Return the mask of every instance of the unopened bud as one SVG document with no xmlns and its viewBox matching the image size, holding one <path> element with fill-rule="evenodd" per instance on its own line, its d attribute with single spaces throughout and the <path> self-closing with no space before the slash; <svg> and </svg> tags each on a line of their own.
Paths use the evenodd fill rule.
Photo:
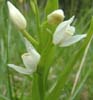
<svg viewBox="0 0 93 100">
<path fill-rule="evenodd" d="M 51 24 L 58 24 L 63 21 L 65 16 L 64 17 L 64 13 L 63 10 L 59 9 L 57 10 L 56 10 L 51 13 L 47 16 L 48 23 Z"/>
<path fill-rule="evenodd" d="M 10 2 L 8 1 L 7 3 L 9 11 L 10 18 L 12 21 L 17 27 L 18 28 L 21 30 L 24 30 L 26 28 L 27 24 L 26 20 L 19 10 Z"/>
</svg>

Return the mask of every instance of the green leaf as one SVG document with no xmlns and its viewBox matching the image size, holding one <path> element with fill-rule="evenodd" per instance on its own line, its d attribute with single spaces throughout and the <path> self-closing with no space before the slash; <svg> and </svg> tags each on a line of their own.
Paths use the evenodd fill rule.
<svg viewBox="0 0 93 100">
<path fill-rule="evenodd" d="M 47 3 L 45 8 L 46 14 L 46 16 L 53 11 L 57 9 L 58 9 L 58 0 L 47 0 Z"/>
<path fill-rule="evenodd" d="M 48 46 L 43 52 L 41 59 L 41 61 L 38 68 L 39 74 L 40 75 L 39 80 L 40 93 L 43 94 L 42 97 L 42 99 L 45 98 L 45 94 L 47 89 L 47 79 L 49 71 L 50 68 L 54 60 L 55 49 L 55 45 L 54 47 L 52 43 L 51 45 Z"/>
<path fill-rule="evenodd" d="M 89 28 L 87 37 L 81 47 L 81 48 L 73 58 L 72 56 L 72 58 L 69 62 L 71 63 L 68 63 L 63 72 L 60 76 L 55 87 L 54 88 L 50 94 L 49 92 L 48 98 L 47 96 L 46 100 L 53 100 L 51 99 L 56 100 L 58 100 L 59 97 L 62 89 L 63 89 L 66 82 L 72 70 L 78 59 L 82 59 L 80 58 L 82 57 L 86 47 L 90 41 L 93 35 L 93 18 L 92 16 L 91 25 L 90 23 L 90 28 Z"/>
</svg>

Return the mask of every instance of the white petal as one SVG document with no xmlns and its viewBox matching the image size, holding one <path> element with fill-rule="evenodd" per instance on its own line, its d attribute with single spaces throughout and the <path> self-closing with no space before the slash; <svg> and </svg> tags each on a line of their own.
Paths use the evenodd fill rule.
<svg viewBox="0 0 93 100">
<path fill-rule="evenodd" d="M 26 67 L 29 68 L 31 67 L 33 62 L 32 61 L 33 59 L 30 53 L 25 53 L 21 56 L 23 61 L 23 62 Z"/>
<path fill-rule="evenodd" d="M 40 54 L 36 51 L 32 44 L 25 38 L 24 37 L 25 41 L 26 48 L 29 54 L 30 52 L 32 56 L 33 54 L 32 58 L 33 56 L 36 60 L 36 62 L 39 62 L 40 58 Z"/>
<path fill-rule="evenodd" d="M 58 45 L 62 42 L 66 41 L 67 40 L 72 37 L 72 35 L 65 32 L 60 33 L 62 34 L 54 35 L 53 38 L 53 44 Z"/>
<path fill-rule="evenodd" d="M 10 18 L 15 25 L 21 30 L 24 30 L 26 28 L 27 24 L 26 20 L 19 10 L 9 1 L 7 1 L 7 3 L 9 11 Z"/>
<path fill-rule="evenodd" d="M 70 26 L 70 25 L 72 22 L 74 18 L 74 15 L 73 17 L 66 21 L 65 21 L 58 25 L 58 28 L 57 26 L 55 33 L 54 31 L 53 39 L 53 43 L 56 45 L 60 43 L 62 41 L 64 41 L 64 39 L 69 39 L 67 38 L 71 37 L 72 34 L 70 34 L 66 33 L 67 30 Z M 74 32 L 74 28 L 72 31 Z M 71 27 L 71 28 L 72 28 L 73 27 Z"/>
<path fill-rule="evenodd" d="M 32 72 L 32 71 L 22 67 L 12 64 L 8 64 L 9 67 L 12 68 L 18 72 L 22 74 L 31 74 Z"/>
<path fill-rule="evenodd" d="M 60 44 L 60 45 L 58 46 L 63 47 L 69 46 L 79 41 L 87 36 L 87 34 L 82 34 L 84 35 L 77 35 L 73 36 L 69 39 L 68 40 L 61 43 Z"/>
<path fill-rule="evenodd" d="M 63 30 L 69 25 L 73 22 L 74 18 L 74 17 L 73 15 L 70 19 L 60 23 L 56 29 L 55 33 L 58 33 Z"/>
<path fill-rule="evenodd" d="M 66 30 L 66 34 L 68 34 L 73 35 L 75 32 L 75 27 L 73 26 L 68 26 Z"/>
<path fill-rule="evenodd" d="M 38 64 L 37 60 L 34 55 L 31 55 L 30 53 L 26 53 L 22 55 L 22 59 L 24 64 L 28 70 L 29 69 L 33 71 L 31 72 L 35 72 L 37 68 L 37 64 Z"/>
</svg>

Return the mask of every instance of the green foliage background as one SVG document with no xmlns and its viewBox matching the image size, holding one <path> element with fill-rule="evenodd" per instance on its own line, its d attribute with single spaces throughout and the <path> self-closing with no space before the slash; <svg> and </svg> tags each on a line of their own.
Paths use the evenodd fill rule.
<svg viewBox="0 0 93 100">
<path fill-rule="evenodd" d="M 22 63 L 20 56 L 21 54 L 25 52 L 25 50 L 22 37 L 21 36 L 21 35 L 11 23 L 8 16 L 8 12 L 6 2 L 6 0 L 0 0 L 0 100 L 10 100 L 8 96 L 9 92 L 9 85 L 8 78 L 11 77 L 12 90 L 13 100 L 26 100 L 30 100 L 31 94 L 31 83 L 28 79 L 28 78 L 19 74 L 12 70 L 7 70 L 7 63 L 14 63 L 18 64 Z M 64 10 L 65 14 L 65 19 L 67 19 L 74 15 L 76 16 L 76 20 L 75 20 L 74 24 L 76 27 L 76 33 L 86 33 L 89 27 L 91 16 L 93 16 L 93 0 L 59 0 L 60 8 L 62 8 Z M 82 85 L 78 94 L 75 100 L 92 100 L 93 98 L 93 44 L 92 46 L 93 42 L 92 40 L 91 46 L 89 49 L 89 50 L 84 67 L 82 71 L 81 76 L 79 80 L 78 87 L 82 82 L 82 81 L 86 75 L 86 74 L 89 70 L 88 76 L 85 80 L 83 85 Z M 67 62 L 69 62 L 69 59 L 73 59 L 72 58 L 76 53 L 79 49 L 81 45 L 82 44 L 78 43 L 77 44 L 70 47 L 63 48 L 59 48 L 59 51 L 57 52 L 57 56 L 59 56 L 55 61 L 53 73 L 54 73 L 58 76 L 64 68 Z M 32 37 L 36 35 L 32 33 L 37 33 L 37 31 L 34 27 L 36 23 L 34 20 L 35 19 L 32 10 L 30 3 L 30 0 L 23 0 L 22 4 L 20 1 L 22 0 L 11 0 L 21 11 L 23 13 L 27 20 L 28 25 L 27 29 L 29 33 L 31 33 Z M 67 83 L 69 83 L 70 84 L 65 84 L 65 88 L 62 92 L 63 95 L 62 96 L 60 100 L 67 100 L 67 96 L 69 96 L 70 91 L 71 91 L 75 76 L 76 73 L 78 69 L 78 65 L 80 62 L 78 58 L 78 61 L 75 67 L 72 72 L 70 77 Z M 46 1 L 47 0 L 38 0 L 38 4 L 40 9 L 41 14 L 40 12 L 41 19 L 42 21 L 42 16 L 44 16 L 44 12 L 43 8 L 45 7 Z M 51 81 L 50 79 L 50 84 L 53 84 L 54 80 L 56 80 L 57 77 L 56 77 Z M 10 72 L 11 74 L 7 73 Z"/>
</svg>

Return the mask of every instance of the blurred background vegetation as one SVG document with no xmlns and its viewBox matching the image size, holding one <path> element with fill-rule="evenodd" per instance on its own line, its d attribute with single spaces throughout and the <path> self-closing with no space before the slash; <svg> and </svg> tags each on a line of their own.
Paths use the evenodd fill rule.
<svg viewBox="0 0 93 100">
<path fill-rule="evenodd" d="M 14 63 L 18 64 L 22 63 L 20 56 L 21 54 L 25 52 L 25 50 L 22 37 L 21 35 L 11 23 L 9 19 L 7 7 L 6 2 L 8 0 L 0 0 L 0 100 L 8 100 L 8 95 L 9 91 L 8 86 L 9 84 L 8 79 L 10 76 L 11 80 L 12 88 L 14 100 L 18 100 L 19 96 L 21 98 L 20 100 L 30 100 L 31 92 L 31 84 L 25 76 L 24 77 L 12 70 L 7 69 L 7 63 Z M 64 11 L 65 15 L 65 19 L 67 19 L 74 15 L 76 16 L 76 19 L 74 23 L 73 23 L 76 27 L 76 33 L 81 33 L 79 34 L 86 33 L 86 31 L 89 27 L 90 20 L 93 15 L 93 0 L 59 0 L 60 9 L 61 7 Z M 82 71 L 82 73 L 79 81 L 79 85 L 85 75 L 87 71 L 87 70 L 91 69 L 90 73 L 86 81 L 75 100 L 93 100 L 93 44 L 92 46 L 93 42 L 92 40 L 91 46 L 88 53 L 87 57 L 86 62 Z M 35 20 L 30 3 L 30 0 L 9 0 L 18 8 L 19 8 L 22 13 L 23 13 L 27 20 L 28 24 L 27 30 L 33 35 L 37 32 L 35 28 L 34 27 L 36 23 L 34 20 Z M 80 47 L 80 43 L 77 43 L 77 45 L 74 45 L 70 47 L 64 48 L 59 48 L 59 53 L 58 51 L 59 57 L 60 58 L 55 61 L 55 67 L 56 71 L 54 71 L 54 72 L 57 76 L 60 71 L 60 67 L 57 66 L 62 66 L 63 69 L 65 65 L 65 63 L 72 57 L 72 53 L 74 55 L 79 47 Z M 62 96 L 60 100 L 67 100 L 66 98 L 69 93 L 71 90 L 77 69 L 78 69 L 76 65 L 75 69 L 74 69 L 70 80 L 69 84 L 66 84 L 66 89 L 62 91 L 64 91 Z M 37 0 L 39 4 L 41 19 L 44 13 L 44 9 L 47 0 Z M 8 73 L 10 72 L 11 74 Z"/>
</svg>

